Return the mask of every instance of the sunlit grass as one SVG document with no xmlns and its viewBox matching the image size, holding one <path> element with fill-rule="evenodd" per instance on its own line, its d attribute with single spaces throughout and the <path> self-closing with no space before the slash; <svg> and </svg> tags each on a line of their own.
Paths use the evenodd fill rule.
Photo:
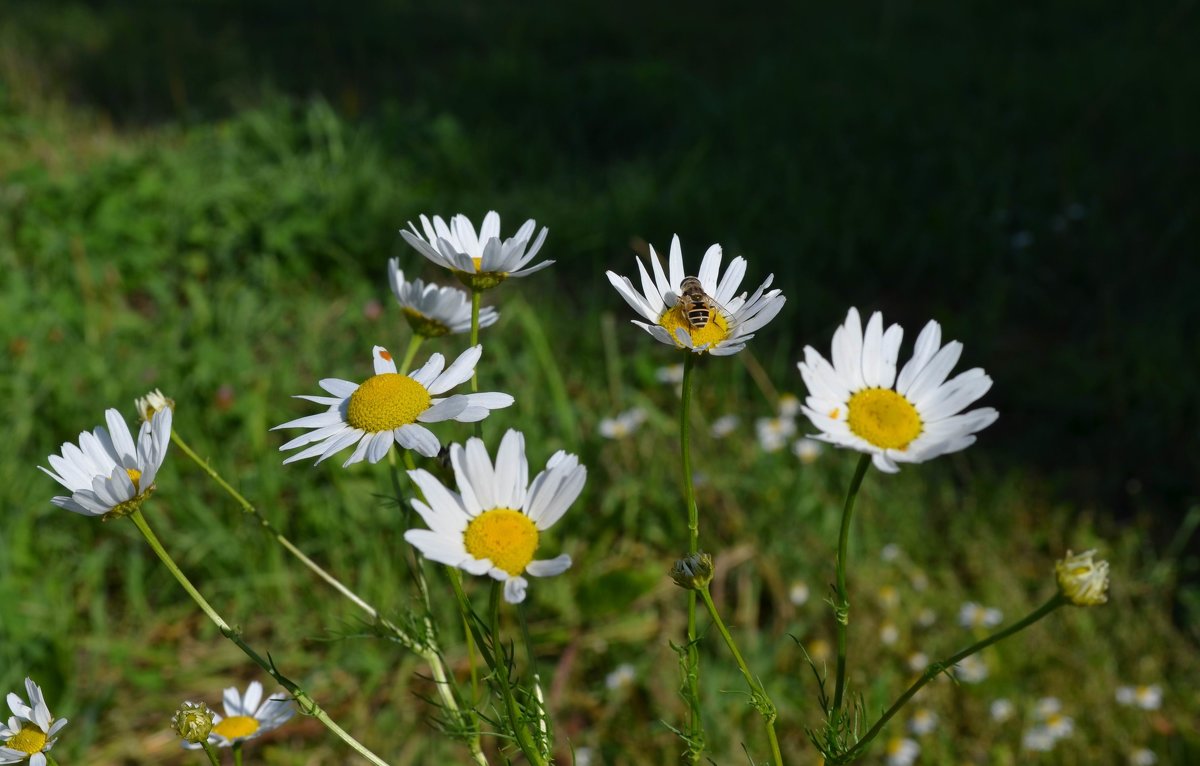
<svg viewBox="0 0 1200 766">
<path fill-rule="evenodd" d="M 49 202 L 32 240 L 0 237 L 0 315 L 8 359 L 0 385 L 10 452 L 0 464 L 6 511 L 0 564 L 0 691 L 32 674 L 71 722 L 55 751 L 62 763 L 190 763 L 167 726 L 176 704 L 260 675 L 197 614 L 126 522 L 97 523 L 49 506 L 57 487 L 34 467 L 114 405 L 133 417 L 132 399 L 157 385 L 178 401 L 176 428 L 296 543 L 386 611 L 407 603 L 399 511 L 382 466 L 284 466 L 271 426 L 312 411 L 290 397 L 321 376 L 363 377 L 372 344 L 402 349 L 409 332 L 387 289 L 384 252 L 372 271 L 352 239 L 330 244 L 305 215 L 326 202 L 321 194 L 285 205 L 268 193 L 284 182 L 299 190 L 324 169 L 323 148 L 297 162 L 267 163 L 251 144 L 289 127 L 265 114 L 235 125 L 236 141 L 166 135 L 118 139 L 138 158 L 130 164 L 103 152 L 97 169 L 67 170 L 76 148 L 52 147 L 60 161 L 48 180 L 27 169 L 15 188 L 68 202 L 83 187 L 114 212 L 99 246 L 83 232 L 58 229 Z M 935 683 L 920 700 L 941 722 L 920 740 L 925 763 L 1023 763 L 1021 723 L 1039 697 L 1057 696 L 1077 727 L 1049 758 L 1062 764 L 1120 762 L 1133 747 L 1150 746 L 1168 763 L 1196 756 L 1196 651 L 1173 627 L 1166 592 L 1173 562 L 1157 560 L 1138 527 L 1115 527 L 1103 513 L 1057 504 L 1033 473 L 995 473 L 983 448 L 892 477 L 868 476 L 852 538 L 852 688 L 877 712 L 908 683 L 910 654 L 945 655 L 972 639 L 955 621 L 961 603 L 974 600 L 1015 618 L 1053 593 L 1053 560 L 1067 548 L 1100 547 L 1114 567 L 1111 603 L 1098 610 L 1066 610 L 984 655 L 989 676 L 978 684 Z M 667 642 L 683 634 L 678 592 L 664 575 L 686 534 L 678 471 L 675 386 L 656 381 L 655 371 L 679 356 L 645 342 L 599 274 L 557 282 L 553 269 L 532 284 L 509 284 L 494 292 L 502 319 L 485 332 L 481 384 L 516 395 L 517 405 L 489 417 L 484 430 L 493 446 L 508 425 L 525 430 L 534 464 L 561 447 L 576 450 L 592 473 L 578 508 L 556 528 L 556 542 L 576 560 L 568 574 L 538 583 L 531 624 L 562 746 L 593 747 L 610 763 L 671 763 L 680 746 L 664 725 L 680 716 L 675 656 Z M 714 597 L 781 710 L 780 735 L 794 763 L 816 758 L 801 729 L 818 724 L 813 681 L 796 641 L 818 660 L 834 638 L 828 604 L 838 507 L 856 457 L 827 450 L 812 464 L 757 448 L 751 423 L 775 409 L 739 360 L 699 366 L 695 460 L 707 546 L 718 558 Z M 194 466 L 172 451 L 146 510 L 167 546 L 208 597 L 360 739 L 393 763 L 438 763 L 463 756 L 431 727 L 430 687 L 419 664 L 400 648 L 365 634 L 357 613 L 298 568 Z M 726 723 L 709 728 L 718 763 L 742 762 L 741 742 L 761 753 L 761 728 L 743 703 L 742 683 L 711 631 L 703 640 L 706 713 Z M 347 756 L 314 721 L 297 720 L 260 744 L 272 763 L 342 762 Z M 154 179 L 160 171 L 181 189 L 150 185 L 143 198 L 105 200 L 108 173 Z M 1165 707 L 1153 713 L 1116 705 L 1117 685 L 1162 683 Z M 599 437 L 599 420 L 633 406 L 644 409 L 647 421 L 624 443 Z M 206 189 L 200 167 L 228 149 L 245 179 L 226 190 Z M 344 189 L 384 182 L 366 148 L 340 191 L 324 189 L 353 221 Z M 779 390 L 801 392 L 799 376 L 785 353 L 764 350 L 762 362 Z M 722 441 L 707 437 L 707 424 L 724 414 L 741 414 L 742 427 Z M 397 193 L 377 204 L 394 206 L 397 228 L 417 203 L 416 193 Z M 1006 723 L 992 723 L 987 708 L 999 696 L 1013 701 L 1018 714 Z M 611 691 L 604 678 L 622 662 L 634 665 L 634 683 Z M 547 251 L 567 260 L 573 243 L 556 241 L 552 230 Z M 426 348 L 455 354 L 466 344 L 445 338 Z M 189 214 L 216 210 L 229 219 L 190 221 Z M 194 193 L 212 206 L 171 208 Z M 199 227 L 194 248 L 178 230 L 189 222 Z M 466 656 L 457 644 L 448 659 L 464 674 Z M 805 604 L 790 599 L 796 582 L 810 588 Z M 166 199 L 145 221 L 142 203 Z M 404 267 L 419 273 L 423 262 L 413 253 Z M 886 544 L 901 553 L 884 561 Z"/>
</svg>

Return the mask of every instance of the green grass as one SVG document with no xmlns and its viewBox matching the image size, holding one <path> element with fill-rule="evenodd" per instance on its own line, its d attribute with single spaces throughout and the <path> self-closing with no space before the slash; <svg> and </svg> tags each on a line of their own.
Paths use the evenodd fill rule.
<svg viewBox="0 0 1200 766">
<path fill-rule="evenodd" d="M 1122 395 L 1114 382 L 1053 399 L 1097 369 L 1090 347 L 1069 347 L 1058 361 L 1071 372 L 1026 389 L 1028 337 L 985 338 L 1004 329 L 1008 224 L 968 237 L 990 212 L 955 209 L 947 200 L 982 183 L 968 171 L 896 230 L 872 206 L 905 207 L 910 180 L 929 195 L 946 176 L 914 177 L 881 161 L 915 147 L 867 141 L 879 162 L 852 163 L 835 184 L 838 209 L 798 175 L 770 193 L 801 210 L 794 246 L 774 218 L 782 203 L 756 203 L 755 183 L 788 146 L 768 143 L 749 169 L 713 145 L 672 135 L 654 140 L 629 138 L 645 126 L 627 115 L 603 143 L 585 127 L 564 138 L 550 122 L 511 160 L 517 127 L 477 132 L 472 111 L 417 107 L 349 122 L 322 100 L 271 99 L 220 118 L 114 128 L 95 112 L 20 93 L 11 55 L 0 126 L 0 315 L 5 351 L 0 393 L 10 449 L 1 462 L 0 691 L 31 675 L 45 687 L 54 713 L 72 719 L 55 751 L 61 763 L 190 763 L 166 725 L 180 700 L 217 701 L 221 687 L 262 677 L 187 601 L 128 523 L 85 520 L 48 504 L 58 486 L 34 467 L 115 405 L 132 418 L 132 399 L 157 385 L 178 401 L 176 429 L 303 549 L 391 615 L 408 605 L 398 507 L 384 466 L 284 465 L 271 426 L 315 410 L 290 395 L 315 392 L 319 377 L 365 377 L 375 342 L 401 352 L 409 336 L 386 287 L 385 259 L 397 254 L 408 271 L 447 281 L 395 238 L 395 230 L 418 212 L 501 210 L 508 228 L 528 214 L 552 224 L 546 252 L 560 265 L 490 293 L 503 318 L 485 333 L 481 385 L 514 393 L 518 404 L 483 423 L 492 444 L 507 426 L 525 430 L 535 465 L 560 447 L 577 451 L 590 471 L 588 489 L 546 542 L 576 559 L 566 576 L 532 584 L 529 616 L 563 754 L 570 745 L 599 749 L 605 763 L 669 764 L 681 746 L 665 727 L 683 718 L 672 641 L 683 636 L 683 596 L 664 574 L 687 541 L 678 465 L 677 396 L 653 372 L 678 358 L 627 322 L 629 312 L 601 275 L 604 267 L 627 271 L 639 237 L 662 245 L 677 226 L 689 255 L 716 238 L 763 260 L 781 265 L 813 251 L 818 279 L 782 272 L 790 307 L 750 348 L 777 389 L 803 394 L 793 362 L 806 342 L 825 349 L 832 324 L 857 297 L 897 306 L 915 322 L 937 314 L 968 341 L 965 362 L 994 372 L 1002 401 L 1070 412 L 1028 436 L 1036 455 L 1055 455 L 1074 442 L 1071 426 Z M 1043 760 L 1061 764 L 1121 763 L 1132 746 L 1151 746 L 1166 764 L 1200 759 L 1197 630 L 1179 581 L 1185 559 L 1162 554 L 1152 540 L 1175 529 L 1142 516 L 1117 524 L 1107 507 L 1062 500 L 1059 475 L 990 451 L 987 431 L 976 449 L 889 477 L 869 473 L 852 536 L 851 686 L 877 712 L 906 686 L 909 653 L 949 654 L 971 638 L 953 622 L 961 603 L 974 599 L 1016 618 L 1053 593 L 1052 562 L 1067 548 L 1099 547 L 1114 566 L 1111 603 L 1097 610 L 1066 609 L 985 655 L 991 675 L 977 686 L 937 682 L 919 702 L 940 714 L 938 731 L 922 740 L 922 763 L 1023 763 L 1019 721 L 992 724 L 988 702 L 1006 696 L 1025 712 L 1039 696 L 1059 696 L 1078 730 Z M 840 503 L 856 456 L 826 451 L 813 466 L 756 448 L 751 424 L 773 408 L 738 358 L 705 360 L 698 372 L 696 457 L 703 543 L 719 560 L 714 593 L 748 660 L 781 707 L 780 732 L 791 763 L 816 762 L 802 728 L 819 724 L 814 683 L 795 641 L 816 655 L 834 639 L 828 594 Z M 394 764 L 461 761 L 464 751 L 435 734 L 424 669 L 398 646 L 366 636 L 357 612 L 297 566 L 194 466 L 172 450 L 146 515 L 208 599 L 354 734 Z M 703 693 L 714 761 L 745 764 L 742 743 L 761 761 L 765 739 L 717 635 L 703 637 Z M 853 281 L 871 251 L 915 254 L 916 279 L 942 266 L 936 252 L 949 243 L 995 251 L 977 299 L 945 298 L 974 276 L 969 260 L 955 261 L 929 307 L 887 294 L 888 272 Z M 350 757 L 316 722 L 298 719 L 253 751 L 267 764 L 341 763 Z M 590 109 L 624 101 L 619 84 L 642 83 L 633 104 L 678 86 L 678 71 L 666 65 L 590 73 L 606 89 Z M 636 404 L 650 414 L 631 442 L 609 443 L 595 433 L 599 418 Z M 1115 705 L 1114 687 L 1127 683 L 1162 683 L 1165 708 L 1151 714 Z M 498 99 L 534 64 L 522 59 L 480 65 Z M 838 136 L 867 106 L 814 114 L 816 135 Z M 1183 339 L 1170 337 L 1127 359 L 1142 379 Z M 467 662 L 448 603 L 438 607 L 454 670 L 464 675 Z M 750 79 L 744 105 L 717 98 L 726 125 L 772 83 L 766 72 Z M 726 412 L 743 416 L 741 431 L 721 442 L 702 427 Z M 635 666 L 636 683 L 620 693 L 607 690 L 604 677 L 622 662 Z M 1010 204 L 999 157 L 989 172 L 996 204 Z M 1092 222 L 1084 239 L 1061 244 L 1064 253 L 1106 237 L 1107 227 Z M 1039 211 L 1060 202 L 1051 182 L 1034 192 Z M 540 177 L 501 173 L 525 161 L 548 168 Z M 787 595 L 796 581 L 809 585 L 809 602 L 794 607 Z M 572 78 L 549 80 L 565 111 Z M 458 352 L 462 339 L 426 344 L 424 351 Z M 1145 328 L 1136 324 L 1116 345 L 1135 346 Z M 443 439 L 465 439 L 470 427 L 447 424 Z M 1186 415 L 1192 403 L 1166 398 L 1164 409 Z M 885 622 L 899 631 L 894 646 L 878 639 Z M 896 562 L 880 559 L 886 543 L 905 552 Z M 898 607 L 881 605 L 883 587 L 898 592 Z M 759 144 L 752 129 L 736 133 L 744 148 Z M 812 163 L 827 147 L 815 142 L 802 150 Z M 834 157 L 853 159 L 853 146 L 832 144 Z M 915 621 L 923 608 L 937 616 L 931 627 Z M 925 155 L 936 168 L 954 157 Z"/>
</svg>

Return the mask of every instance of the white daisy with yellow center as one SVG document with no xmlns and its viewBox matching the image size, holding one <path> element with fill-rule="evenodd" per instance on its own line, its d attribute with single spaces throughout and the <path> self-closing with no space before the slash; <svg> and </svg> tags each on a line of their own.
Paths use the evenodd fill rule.
<svg viewBox="0 0 1200 766">
<path fill-rule="evenodd" d="M 688 307 L 680 298 L 681 282 L 692 273 L 685 272 L 679 238 L 676 234 L 672 240 L 669 256 L 668 272 L 664 272 L 657 253 L 650 246 L 650 260 L 654 278 L 647 271 L 641 259 L 637 259 L 642 288 L 640 293 L 630 280 L 611 271 L 606 272 L 609 280 L 629 305 L 650 322 L 632 321 L 664 344 L 719 356 L 733 354 L 741 350 L 757 331 L 777 315 L 786 300 L 779 289 L 767 290 L 773 279 L 772 274 L 748 298 L 745 292 L 736 294 L 746 272 L 746 260 L 740 256 L 733 258 L 721 277 L 722 248 L 715 244 L 708 249 L 695 276 L 699 279 L 704 292 L 714 303 L 703 322 L 690 321 Z"/>
<path fill-rule="evenodd" d="M 890 474 L 899 470 L 898 462 L 917 463 L 964 449 L 975 441 L 975 433 L 994 422 L 999 414 L 991 407 L 962 412 L 963 408 L 980 398 L 990 389 L 993 380 L 977 367 L 946 380 L 961 354 L 962 344 L 956 341 L 941 345 L 941 327 L 936 321 L 930 321 L 917 338 L 913 356 L 897 374 L 897 360 L 904 330 L 894 323 L 885 332 L 881 313 L 872 314 L 864 334 L 857 309 L 851 307 L 844 322 L 833 335 L 832 364 L 810 346 L 805 348 L 805 360 L 798 365 L 809 392 L 803 412 L 821 432 L 815 438 L 872 455 L 877 468 Z"/>
<path fill-rule="evenodd" d="M 169 407 L 154 413 L 150 421 L 141 424 L 136 444 L 127 425 L 117 409 L 108 409 L 105 414 L 108 428 L 102 426 L 79 435 L 79 444 L 63 443 L 60 455 L 49 455 L 48 460 L 53 470 L 38 466 L 47 474 L 71 491 L 71 496 L 55 496 L 51 501 L 54 505 L 79 514 L 112 518 L 127 515 L 138 508 L 154 489 L 154 481 L 165 457 L 170 440 L 173 412 Z"/>
<path fill-rule="evenodd" d="M 437 456 L 441 442 L 421 424 L 445 421 L 474 422 L 484 419 L 492 410 L 510 406 L 514 400 L 508 393 L 482 392 L 438 398 L 440 394 L 470 379 L 482 352 L 482 345 L 465 350 L 447 369 L 443 355 L 434 353 L 423 367 L 407 375 L 399 374 L 393 357 L 383 346 L 373 348 L 375 375 L 360 384 L 335 378 L 323 379 L 318 384 L 332 396 L 301 395 L 296 397 L 330 406 L 326 412 L 289 421 L 272 429 L 307 428 L 312 430 L 282 445 L 280 451 L 311 445 L 286 459 L 284 464 L 315 457 L 319 463 L 353 444 L 357 445 L 344 467 L 364 460 L 375 463 L 386 456 L 394 443 L 428 457 Z"/>
<path fill-rule="evenodd" d="M 57 734 L 69 721 L 65 718 L 54 719 L 49 710 L 40 687 L 27 677 L 25 682 L 28 704 L 15 693 L 7 694 L 7 702 L 12 714 L 6 723 L 0 723 L 0 764 L 12 764 L 28 762 L 32 766 L 47 766 L 47 757 L 43 754 L 50 750 L 57 740 Z"/>
<path fill-rule="evenodd" d="M 462 569 L 473 575 L 488 575 L 504 584 L 504 597 L 510 604 L 523 602 L 528 584 L 523 574 L 544 578 L 560 574 L 571 566 L 571 556 L 564 554 L 550 560 L 534 560 L 541 534 L 559 520 L 581 491 L 586 480 L 586 469 L 575 455 L 559 451 L 550 458 L 545 469 L 529 482 L 523 434 L 510 429 L 502 439 L 494 466 L 481 439 L 471 437 L 464 447 L 454 443 L 449 452 L 459 492 L 448 490 L 433 475 L 424 470 L 409 471 L 409 475 L 424 495 L 424 501 L 414 499 L 411 504 L 430 528 L 407 530 L 405 539 L 433 561 Z"/>
<path fill-rule="evenodd" d="M 500 214 L 491 210 L 485 217 L 477 234 L 472 222 L 462 214 L 453 216 L 448 224 L 439 216 L 433 216 L 432 221 L 424 215 L 420 216 L 421 230 L 409 221 L 410 230 L 401 229 L 400 233 L 406 242 L 431 261 L 452 271 L 467 285 L 477 289 L 493 287 L 507 278 L 527 276 L 550 266 L 554 261 L 548 260 L 526 268 L 542 247 L 548 231 L 544 226 L 530 245 L 537 223 L 532 219 L 527 220 L 513 237 L 500 239 Z"/>
<path fill-rule="evenodd" d="M 438 337 L 448 334 L 459 334 L 469 332 L 471 328 L 471 300 L 468 294 L 461 289 L 428 284 L 419 279 L 407 281 L 400 267 L 398 258 L 391 258 L 388 265 L 389 283 L 406 319 L 416 334 L 426 338 Z M 479 313 L 479 326 L 483 328 L 494 324 L 500 316 L 494 307 L 482 307 Z"/>
<path fill-rule="evenodd" d="M 598 431 L 604 438 L 616 440 L 625 439 L 637 431 L 646 418 L 646 412 L 640 408 L 633 408 L 610 418 L 602 418 L 598 425 Z"/>
<path fill-rule="evenodd" d="M 229 747 L 237 743 L 254 739 L 279 727 L 290 719 L 295 713 L 295 706 L 286 694 L 278 693 L 263 700 L 263 685 L 257 681 L 251 681 L 243 695 L 236 686 L 224 689 L 223 698 L 224 715 L 213 713 L 213 726 L 207 742 L 215 747 Z M 200 743 L 183 742 L 185 748 L 194 750 L 203 747 Z"/>
</svg>

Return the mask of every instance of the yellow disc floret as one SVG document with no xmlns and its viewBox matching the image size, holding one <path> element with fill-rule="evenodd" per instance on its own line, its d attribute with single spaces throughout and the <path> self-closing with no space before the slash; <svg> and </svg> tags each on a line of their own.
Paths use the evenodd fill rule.
<svg viewBox="0 0 1200 766">
<path fill-rule="evenodd" d="M 349 425 L 370 433 L 386 431 L 416 422 L 418 416 L 431 407 L 431 396 L 426 388 L 408 376 L 395 373 L 382 373 L 369 378 L 351 395 L 348 404 L 346 418 Z"/>
<path fill-rule="evenodd" d="M 676 335 L 676 330 L 681 328 L 689 334 L 694 347 L 709 345 L 711 347 L 726 339 L 729 334 L 728 322 L 721 312 L 710 308 L 708 321 L 699 329 L 689 322 L 681 304 L 671 307 L 659 318 L 659 324 L 667 330 L 673 340 L 679 345 Z"/>
<path fill-rule="evenodd" d="M 35 724 L 22 724 L 21 730 L 3 742 L 5 746 L 22 753 L 31 754 L 42 752 L 47 742 L 47 735 Z"/>
<path fill-rule="evenodd" d="M 223 719 L 212 727 L 212 733 L 217 734 L 230 740 L 248 737 L 256 732 L 259 728 L 259 722 L 252 716 L 232 716 Z"/>
<path fill-rule="evenodd" d="M 871 444 L 882 449 L 904 450 L 922 432 L 923 426 L 917 410 L 905 397 L 890 389 L 870 388 L 853 393 L 848 403 L 847 421 L 851 431 Z"/>
<path fill-rule="evenodd" d="M 536 525 L 529 517 L 518 511 L 506 508 L 499 508 L 486 511 L 471 521 L 464 533 L 464 547 L 475 559 L 490 559 L 494 566 L 513 576 L 519 576 L 532 559 L 537 547 L 539 535 Z"/>
<path fill-rule="evenodd" d="M 141 472 L 137 469 L 133 469 L 127 468 L 126 471 L 133 484 L 135 491 L 140 492 L 140 484 Z"/>
</svg>

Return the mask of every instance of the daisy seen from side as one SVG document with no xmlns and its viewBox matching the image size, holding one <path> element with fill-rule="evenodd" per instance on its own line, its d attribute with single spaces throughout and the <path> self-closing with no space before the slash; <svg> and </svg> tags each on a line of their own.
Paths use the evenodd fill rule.
<svg viewBox="0 0 1200 766">
<path fill-rule="evenodd" d="M 130 514 L 140 506 L 155 488 L 154 481 L 165 457 L 170 440 L 173 411 L 168 407 L 155 412 L 150 420 L 142 423 L 135 443 L 128 426 L 117 409 L 108 409 L 105 414 L 107 427 L 101 426 L 90 432 L 81 432 L 78 445 L 64 442 L 60 453 L 47 458 L 53 470 L 39 466 L 45 473 L 68 489 L 71 496 L 56 496 L 50 501 L 56 506 L 83 515 L 116 518 Z"/>
<path fill-rule="evenodd" d="M 470 379 L 482 352 L 482 345 L 466 349 L 448 368 L 443 355 L 436 353 L 419 369 L 406 375 L 398 373 L 394 359 L 383 346 L 374 346 L 373 353 L 375 374 L 361 384 L 334 378 L 323 379 L 318 383 L 330 396 L 301 395 L 297 397 L 328 406 L 327 411 L 289 421 L 272 429 L 303 428 L 311 430 L 283 444 L 279 450 L 286 451 L 302 446 L 306 448 L 284 460 L 284 464 L 315 457 L 319 463 L 353 444 L 355 448 L 343 467 L 366 459 L 373 464 L 385 457 L 394 443 L 428 457 L 436 456 L 441 446 L 437 437 L 422 424 L 445 421 L 474 422 L 484 419 L 492 410 L 510 406 L 514 400 L 508 393 L 484 392 L 440 397 L 444 393 Z"/>
<path fill-rule="evenodd" d="M 465 291 L 457 288 L 427 284 L 420 279 L 406 280 L 397 258 L 391 258 L 388 264 L 389 283 L 407 321 L 415 333 L 425 338 L 439 337 L 448 334 L 468 333 L 471 329 L 471 298 Z M 499 314 L 494 307 L 483 307 L 479 313 L 479 328 L 488 327 L 497 321 Z"/>
<path fill-rule="evenodd" d="M 942 345 L 940 324 L 930 320 L 916 340 L 913 356 L 897 374 L 897 360 L 904 330 L 895 323 L 885 330 L 881 313 L 872 314 L 864 331 L 857 309 L 851 307 L 844 322 L 833 335 L 831 362 L 810 346 L 805 348 L 805 360 L 798 365 L 809 392 L 803 412 L 820 432 L 815 438 L 871 455 L 877 468 L 890 474 L 899 470 L 899 463 L 918 463 L 971 446 L 976 433 L 997 420 L 997 410 L 988 407 L 962 412 L 990 389 L 993 380 L 978 367 L 946 380 L 962 353 L 962 344 L 956 340 Z"/>
<path fill-rule="evenodd" d="M 534 236 L 536 221 L 528 219 L 513 236 L 502 240 L 500 233 L 500 215 L 491 210 L 484 218 L 478 233 L 469 218 L 461 214 L 453 216 L 448 224 L 439 216 L 420 216 L 421 229 L 409 221 L 409 228 L 399 231 L 407 243 L 431 261 L 450 270 L 465 284 L 474 290 L 488 289 L 511 277 L 525 277 L 550 266 L 555 262 L 549 259 L 528 267 L 544 243 L 548 231 L 545 226 Z"/>
<path fill-rule="evenodd" d="M 407 472 L 424 496 L 424 500 L 412 499 L 412 505 L 429 528 L 408 530 L 403 537 L 429 559 L 477 575 L 487 575 L 504 584 L 504 597 L 510 604 L 524 601 L 528 584 L 524 575 L 548 577 L 560 574 L 571 566 L 571 556 L 563 554 L 549 560 L 534 560 L 543 533 L 558 521 L 579 495 L 586 481 L 586 470 L 575 455 L 559 451 L 548 460 L 546 467 L 530 483 L 523 434 L 511 429 L 503 436 L 494 465 L 481 438 L 468 439 L 465 446 L 454 443 L 449 450 L 458 493 L 445 488 L 433 475 L 422 469 Z"/>
<path fill-rule="evenodd" d="M 47 766 L 47 753 L 57 741 L 57 735 L 68 722 L 66 718 L 54 719 L 49 710 L 40 687 L 30 679 L 26 677 L 25 686 L 28 705 L 17 693 L 8 693 L 7 704 L 12 714 L 5 723 L 0 723 L 0 764 L 28 763 L 32 766 Z"/>
<path fill-rule="evenodd" d="M 230 747 L 237 743 L 251 740 L 280 727 L 295 714 L 295 706 L 286 694 L 275 693 L 263 701 L 263 685 L 258 681 L 251 681 L 243 695 L 236 686 L 225 688 L 223 695 L 224 716 L 218 713 L 212 713 L 212 728 L 208 738 L 208 744 L 218 747 Z M 200 749 L 203 745 L 184 741 L 183 746 L 188 749 Z"/>
<path fill-rule="evenodd" d="M 740 256 L 733 258 L 721 276 L 722 248 L 714 243 L 706 252 L 696 276 L 710 304 L 706 315 L 696 322 L 696 316 L 703 313 L 702 305 L 681 296 L 681 285 L 689 274 L 685 272 L 680 242 L 677 235 L 672 238 L 667 272 L 663 268 L 654 247 L 650 246 L 651 277 L 641 259 L 637 258 L 642 290 L 637 290 L 629 278 L 606 271 L 609 281 L 631 307 L 647 321 L 632 320 L 662 343 L 679 348 L 721 356 L 737 353 L 764 326 L 780 312 L 786 299 L 778 289 L 768 290 L 773 278 L 771 274 L 752 294 L 736 293 L 746 273 L 746 260 Z"/>
</svg>

